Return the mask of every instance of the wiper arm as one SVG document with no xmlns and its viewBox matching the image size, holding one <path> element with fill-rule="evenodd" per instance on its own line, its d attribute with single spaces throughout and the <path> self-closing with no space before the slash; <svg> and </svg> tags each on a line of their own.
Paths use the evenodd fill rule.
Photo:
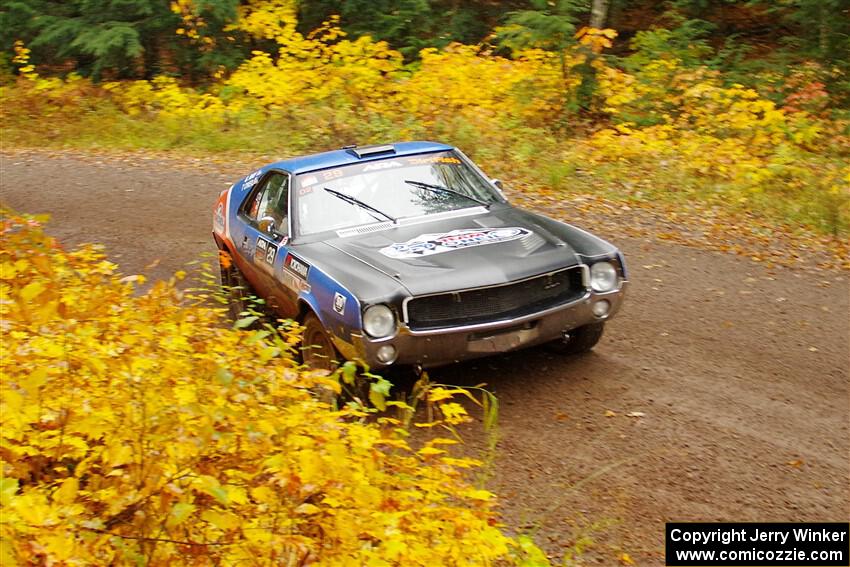
<svg viewBox="0 0 850 567">
<path fill-rule="evenodd" d="M 323 190 L 339 198 L 344 201 L 367 210 L 376 220 L 380 221 L 382 220 L 371 213 L 376 213 L 395 223 L 397 219 L 378 209 L 350 195 L 336 190 L 325 187 Z"/>
<path fill-rule="evenodd" d="M 405 180 L 405 183 L 424 189 L 436 192 L 447 193 L 462 197 L 479 204 L 489 209 L 492 203 L 490 203 L 451 188 L 422 182 L 413 180 Z"/>
</svg>

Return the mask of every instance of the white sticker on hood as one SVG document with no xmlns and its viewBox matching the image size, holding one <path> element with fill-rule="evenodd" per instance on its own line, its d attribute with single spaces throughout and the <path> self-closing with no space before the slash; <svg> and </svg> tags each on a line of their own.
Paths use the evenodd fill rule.
<svg viewBox="0 0 850 567">
<path fill-rule="evenodd" d="M 395 243 L 380 250 L 381 253 L 389 257 L 399 259 L 422 257 L 445 252 L 488 244 L 507 242 L 532 234 L 531 230 L 515 227 L 506 227 L 502 228 L 472 229 L 455 230 L 447 233 L 425 234 L 402 243 Z"/>
</svg>

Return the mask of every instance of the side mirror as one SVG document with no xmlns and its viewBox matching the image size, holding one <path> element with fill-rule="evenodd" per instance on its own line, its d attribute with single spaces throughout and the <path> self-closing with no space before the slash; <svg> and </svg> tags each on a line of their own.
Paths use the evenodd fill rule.
<svg viewBox="0 0 850 567">
<path fill-rule="evenodd" d="M 268 234 L 272 235 L 276 235 L 275 226 L 275 219 L 270 216 L 265 216 L 259 219 L 258 226 L 259 230 Z"/>
<path fill-rule="evenodd" d="M 500 190 L 504 190 L 503 182 L 499 179 L 493 178 L 495 179 L 491 179 L 491 183 L 495 186 Z"/>
</svg>

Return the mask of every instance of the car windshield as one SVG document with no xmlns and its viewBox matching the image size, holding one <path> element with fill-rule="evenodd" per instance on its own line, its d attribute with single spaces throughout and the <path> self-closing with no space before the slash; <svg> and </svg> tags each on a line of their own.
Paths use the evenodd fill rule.
<svg viewBox="0 0 850 567">
<path fill-rule="evenodd" d="M 500 201 L 498 194 L 485 179 L 454 152 L 449 151 L 410 156 L 393 157 L 297 175 L 296 212 L 296 230 L 300 236 L 377 222 L 389 221 L 473 207 L 486 206 Z"/>
</svg>

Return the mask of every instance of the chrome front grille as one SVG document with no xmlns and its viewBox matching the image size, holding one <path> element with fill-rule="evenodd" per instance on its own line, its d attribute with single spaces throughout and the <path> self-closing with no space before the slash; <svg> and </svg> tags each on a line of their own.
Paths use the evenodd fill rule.
<svg viewBox="0 0 850 567">
<path fill-rule="evenodd" d="M 582 268 L 578 266 L 516 282 L 489 287 L 458 291 L 414 298 L 408 301 L 406 308 L 407 325 L 413 330 L 427 330 L 512 319 L 548 309 L 577 299 L 585 293 Z"/>
</svg>

